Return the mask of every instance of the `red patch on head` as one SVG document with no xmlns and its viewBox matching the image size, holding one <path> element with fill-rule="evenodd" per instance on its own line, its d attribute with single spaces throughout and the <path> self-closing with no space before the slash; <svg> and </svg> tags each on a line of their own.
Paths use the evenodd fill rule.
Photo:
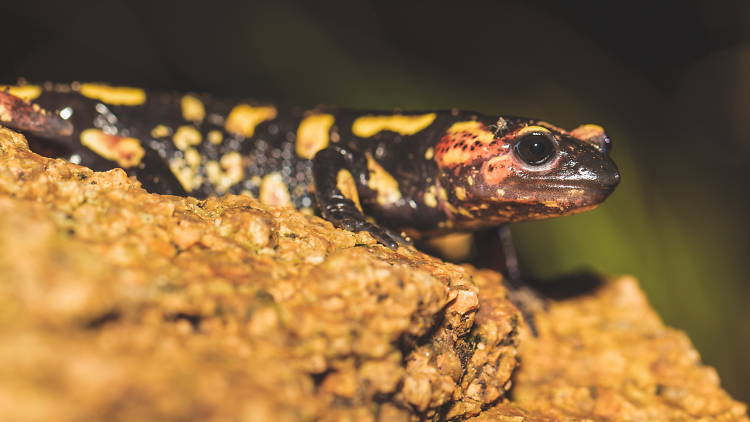
<svg viewBox="0 0 750 422">
<path fill-rule="evenodd" d="M 450 127 L 435 147 L 435 160 L 440 167 L 447 168 L 453 168 L 469 164 L 501 154 L 506 153 L 507 147 L 504 143 L 495 139 L 493 134 L 486 125 L 475 121 L 459 122 Z"/>
<path fill-rule="evenodd" d="M 499 185 L 512 173 L 513 160 L 509 153 L 505 153 L 485 161 L 482 166 L 480 173 L 482 176 L 485 184 L 490 186 Z"/>
</svg>

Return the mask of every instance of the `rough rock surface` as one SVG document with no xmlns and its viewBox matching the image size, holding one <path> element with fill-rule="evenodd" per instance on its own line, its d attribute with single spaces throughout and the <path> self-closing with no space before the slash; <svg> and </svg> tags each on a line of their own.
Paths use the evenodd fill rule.
<svg viewBox="0 0 750 422">
<path fill-rule="evenodd" d="M 593 295 L 551 304 L 549 312 L 539 316 L 540 337 L 527 334 L 496 273 L 448 264 L 408 247 L 392 251 L 377 245 L 369 235 L 336 230 L 326 221 L 282 208 L 269 208 L 244 195 L 202 200 L 148 194 L 119 170 L 102 173 L 30 153 L 22 136 L 0 128 L 0 330 L 0 414 L 4 421 L 150 420 L 257 421 L 359 420 L 388 421 L 467 419 L 475 421 L 628 420 L 747 420 L 745 406 L 733 401 L 720 389 L 715 371 L 702 365 L 685 335 L 663 326 L 631 279 L 613 280 Z"/>
</svg>

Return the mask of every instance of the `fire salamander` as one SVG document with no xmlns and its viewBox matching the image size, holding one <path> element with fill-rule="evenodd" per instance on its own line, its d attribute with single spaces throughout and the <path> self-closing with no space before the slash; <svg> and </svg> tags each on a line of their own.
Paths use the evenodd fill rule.
<svg viewBox="0 0 750 422">
<path fill-rule="evenodd" d="M 0 89 L 0 123 L 64 148 L 67 160 L 101 171 L 119 166 L 151 192 L 200 197 L 230 193 L 251 195 L 268 205 L 289 206 L 316 212 L 341 229 L 370 232 L 380 243 L 395 249 L 407 236 L 434 236 L 453 232 L 472 231 L 516 221 L 544 219 L 592 209 L 604 200 L 618 184 L 620 175 L 609 155 L 611 141 L 600 126 L 588 124 L 569 131 L 540 120 L 507 116 L 489 116 L 461 110 L 409 112 L 368 111 L 321 107 L 312 110 L 288 109 L 255 102 L 229 102 L 198 94 L 154 93 L 135 88 L 86 83 L 33 85 L 24 83 Z"/>
</svg>

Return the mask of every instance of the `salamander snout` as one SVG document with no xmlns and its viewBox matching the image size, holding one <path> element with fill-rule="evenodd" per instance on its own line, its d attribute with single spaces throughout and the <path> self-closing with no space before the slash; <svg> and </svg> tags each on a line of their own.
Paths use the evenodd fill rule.
<svg viewBox="0 0 750 422">
<path fill-rule="evenodd" d="M 620 183 L 620 172 L 610 156 L 612 148 L 612 142 L 601 126 L 590 124 L 579 126 L 579 127 L 570 132 L 570 137 L 562 142 L 568 166 L 572 167 L 572 171 L 568 173 L 564 170 L 566 166 L 564 162 L 561 167 L 563 170 L 561 176 L 571 182 L 580 184 L 590 191 L 593 196 L 601 196 L 606 197 Z"/>
<path fill-rule="evenodd" d="M 620 174 L 618 169 L 612 160 L 607 156 L 602 156 L 592 159 L 584 156 L 578 163 L 577 168 L 568 179 L 570 182 L 576 182 L 594 189 L 598 189 L 610 191 L 614 189 L 620 182 Z"/>
</svg>

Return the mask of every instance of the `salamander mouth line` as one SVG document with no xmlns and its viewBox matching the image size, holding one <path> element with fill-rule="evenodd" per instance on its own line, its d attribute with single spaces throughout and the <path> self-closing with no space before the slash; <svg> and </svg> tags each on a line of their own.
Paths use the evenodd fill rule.
<svg viewBox="0 0 750 422">
<path fill-rule="evenodd" d="M 599 191 L 610 191 L 614 189 L 614 187 L 598 185 L 594 183 L 581 183 L 579 184 L 567 183 L 565 184 L 544 184 L 543 190 L 549 190 L 557 192 L 569 190 L 572 191 L 588 191 L 592 190 Z"/>
</svg>

